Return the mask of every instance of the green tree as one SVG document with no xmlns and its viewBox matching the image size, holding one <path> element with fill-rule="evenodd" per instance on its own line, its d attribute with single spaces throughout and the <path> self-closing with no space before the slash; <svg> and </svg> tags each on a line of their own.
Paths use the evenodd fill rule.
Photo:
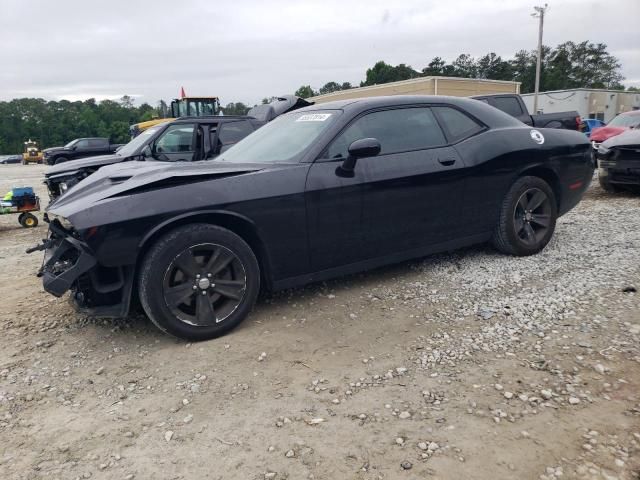
<svg viewBox="0 0 640 480">
<path fill-rule="evenodd" d="M 342 89 L 341 85 L 336 82 L 332 81 L 328 82 L 324 85 L 324 86 L 320 88 L 319 93 L 320 95 L 331 93 L 336 91 L 343 90 Z"/>
<path fill-rule="evenodd" d="M 513 74 L 510 63 L 501 59 L 502 58 L 493 52 L 491 52 L 481 57 L 480 57 L 476 63 L 476 78 L 484 79 L 503 80 L 511 80 Z"/>
<path fill-rule="evenodd" d="M 420 73 L 414 70 L 411 66 L 404 64 L 393 66 L 383 61 L 379 61 L 371 68 L 367 69 L 365 81 L 361 83 L 361 86 L 366 86 L 410 79 L 419 77 Z"/>
<path fill-rule="evenodd" d="M 225 107 L 222 107 L 222 112 L 223 110 L 224 115 L 246 115 L 250 108 L 242 102 L 238 102 L 234 103 L 228 103 Z"/>
<path fill-rule="evenodd" d="M 426 76 L 444 76 L 444 69 L 447 63 L 440 57 L 435 57 L 429 62 L 428 66 L 422 69 L 422 74 Z"/>
<path fill-rule="evenodd" d="M 300 87 L 299 87 L 294 94 L 295 95 L 302 98 L 307 98 L 312 97 L 317 95 L 317 92 L 316 92 L 312 89 L 310 85 L 304 85 Z"/>
<path fill-rule="evenodd" d="M 453 70 L 453 76 L 465 78 L 476 78 L 477 74 L 477 66 L 474 58 L 467 54 L 461 54 L 452 62 Z"/>
</svg>

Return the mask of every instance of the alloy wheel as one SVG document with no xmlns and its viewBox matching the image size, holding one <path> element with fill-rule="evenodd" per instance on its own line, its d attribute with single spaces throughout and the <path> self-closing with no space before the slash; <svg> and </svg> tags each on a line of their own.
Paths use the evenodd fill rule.
<svg viewBox="0 0 640 480">
<path fill-rule="evenodd" d="M 540 189 L 536 188 L 532 188 L 525 191 L 519 198 L 514 211 L 514 227 L 516 235 L 525 245 L 533 247 L 543 240 L 549 229 L 551 224 L 552 205 L 550 200 L 546 193 Z"/>
<path fill-rule="evenodd" d="M 222 322 L 232 314 L 242 302 L 246 291 L 247 281 L 245 268 L 238 256 L 229 249 L 220 245 L 207 243 L 190 247 L 179 254 L 172 260 L 165 272 L 163 283 L 163 293 L 165 302 L 170 311 L 181 321 L 191 325 L 202 326 L 214 325 Z"/>
</svg>

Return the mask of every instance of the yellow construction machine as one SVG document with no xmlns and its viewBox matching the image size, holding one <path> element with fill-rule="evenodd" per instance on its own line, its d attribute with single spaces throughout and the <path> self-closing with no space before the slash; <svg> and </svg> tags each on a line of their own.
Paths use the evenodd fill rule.
<svg viewBox="0 0 640 480">
<path fill-rule="evenodd" d="M 155 125 L 165 122 L 173 120 L 180 117 L 192 116 L 196 117 L 218 115 L 220 111 L 219 97 L 189 97 L 185 96 L 178 99 L 174 99 L 171 103 L 171 117 L 167 118 L 156 118 L 135 124 L 130 126 L 130 130 L 131 138 L 134 138 L 145 130 Z"/>
<path fill-rule="evenodd" d="M 22 164 L 25 165 L 31 163 L 43 163 L 43 154 L 38 147 L 37 142 L 30 139 L 24 142 L 24 150 L 22 156 Z"/>
</svg>

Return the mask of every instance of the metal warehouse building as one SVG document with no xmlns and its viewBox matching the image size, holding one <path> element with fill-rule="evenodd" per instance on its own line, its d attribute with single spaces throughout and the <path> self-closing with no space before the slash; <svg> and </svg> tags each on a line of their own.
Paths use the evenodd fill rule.
<svg viewBox="0 0 640 480">
<path fill-rule="evenodd" d="M 443 95 L 464 97 L 469 96 L 502 93 L 520 93 L 520 82 L 495 80 L 475 79 L 448 77 L 427 76 L 413 79 L 377 85 L 349 89 L 309 98 L 316 103 L 323 103 L 336 100 L 352 99 L 373 96 L 400 95 Z"/>
<path fill-rule="evenodd" d="M 626 92 L 618 90 L 592 89 L 568 89 L 540 93 L 538 99 L 538 111 L 542 113 L 551 113 L 575 110 L 584 118 L 596 118 L 608 123 L 618 114 L 627 111 L 640 109 L 640 92 Z M 530 112 L 533 112 L 534 94 L 521 95 Z"/>
</svg>

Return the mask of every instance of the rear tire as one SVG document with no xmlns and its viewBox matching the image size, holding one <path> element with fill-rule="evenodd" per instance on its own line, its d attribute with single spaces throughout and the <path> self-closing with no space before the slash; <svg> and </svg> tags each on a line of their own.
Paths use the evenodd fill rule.
<svg viewBox="0 0 640 480">
<path fill-rule="evenodd" d="M 555 194 L 549 185 L 539 177 L 526 176 L 518 179 L 512 186 L 504 199 L 500 210 L 499 221 L 495 228 L 492 240 L 494 247 L 504 253 L 519 256 L 526 256 L 540 252 L 548 243 L 553 235 L 558 215 L 558 210 Z"/>
<path fill-rule="evenodd" d="M 218 337 L 233 329 L 248 316 L 256 301 L 260 287 L 260 271 L 257 259 L 248 244 L 236 234 L 223 228 L 207 224 L 191 224 L 176 229 L 164 235 L 152 246 L 143 259 L 138 279 L 138 287 L 140 302 L 146 314 L 156 326 L 165 332 L 188 341 L 201 341 Z"/>
<path fill-rule="evenodd" d="M 621 190 L 621 188 L 613 184 L 611 184 L 607 177 L 602 176 L 598 175 L 598 180 L 600 185 L 603 190 L 609 193 L 619 193 Z"/>
</svg>

